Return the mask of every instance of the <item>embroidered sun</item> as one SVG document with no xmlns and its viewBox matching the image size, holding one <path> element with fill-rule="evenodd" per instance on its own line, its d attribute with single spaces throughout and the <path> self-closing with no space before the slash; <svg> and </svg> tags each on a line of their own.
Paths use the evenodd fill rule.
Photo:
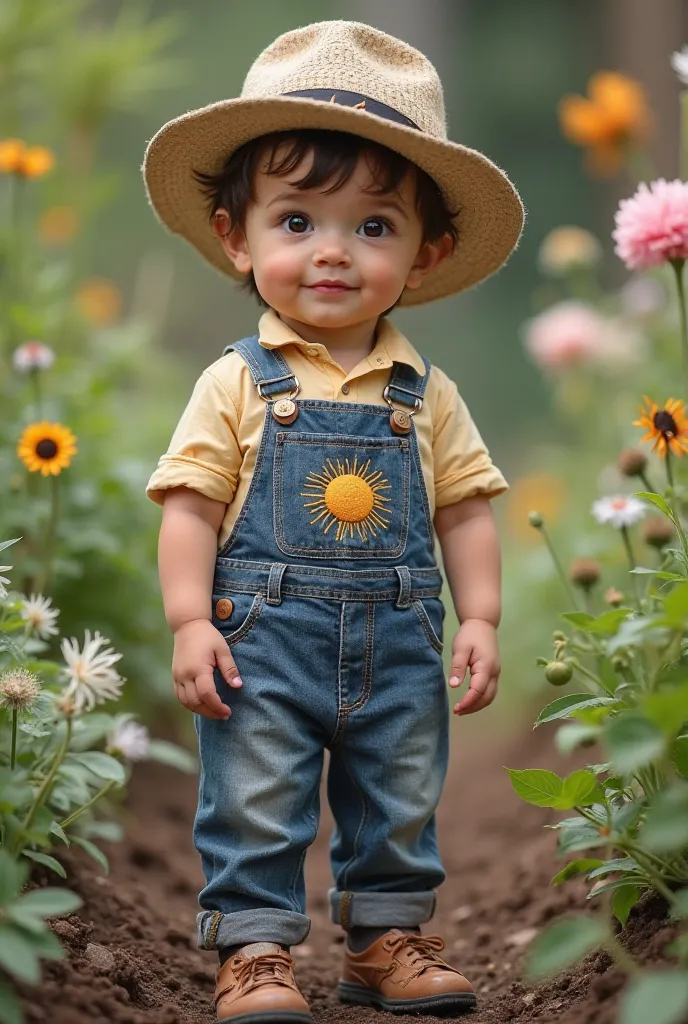
<svg viewBox="0 0 688 1024">
<path fill-rule="evenodd" d="M 392 514 L 386 505 L 391 499 L 379 492 L 391 489 L 391 485 L 383 476 L 382 471 L 370 469 L 370 459 L 359 465 L 357 456 L 351 464 L 350 459 L 336 460 L 336 468 L 331 459 L 327 459 L 320 473 L 310 472 L 304 486 L 310 489 L 300 495 L 312 499 L 304 503 L 312 517 L 311 524 L 321 523 L 324 534 L 336 523 L 336 540 L 341 541 L 349 537 L 353 539 L 355 534 L 363 541 L 376 536 L 378 529 L 387 529 Z"/>
</svg>

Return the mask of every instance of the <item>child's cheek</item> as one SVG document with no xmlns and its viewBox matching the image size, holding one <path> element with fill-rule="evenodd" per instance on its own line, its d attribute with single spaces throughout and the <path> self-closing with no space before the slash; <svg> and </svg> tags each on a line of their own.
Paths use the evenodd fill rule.
<svg viewBox="0 0 688 1024">
<path fill-rule="evenodd" d="M 271 287 L 279 290 L 300 284 L 301 270 L 300 262 L 295 253 L 283 250 L 274 250 L 264 254 L 259 265 L 254 269 L 257 283 L 260 289 L 261 281 Z"/>
</svg>

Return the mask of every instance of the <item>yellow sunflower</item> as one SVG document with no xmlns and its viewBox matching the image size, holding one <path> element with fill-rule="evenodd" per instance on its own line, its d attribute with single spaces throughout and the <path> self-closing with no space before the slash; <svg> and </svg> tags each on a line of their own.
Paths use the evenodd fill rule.
<svg viewBox="0 0 688 1024">
<path fill-rule="evenodd" d="M 641 418 L 633 424 L 646 428 L 647 432 L 642 441 L 654 440 L 653 449 L 661 457 L 665 458 L 670 451 L 680 457 L 684 452 L 688 452 L 688 418 L 685 411 L 684 403 L 678 399 L 668 399 L 663 407 L 659 408 L 653 400 L 643 396 L 648 408 L 640 407 Z"/>
<path fill-rule="evenodd" d="M 72 458 L 77 452 L 76 439 L 69 429 L 58 423 L 50 423 L 44 422 L 31 424 L 25 429 L 18 443 L 17 454 L 30 472 L 39 472 L 44 476 L 52 475 L 56 476 L 69 466 Z"/>
</svg>

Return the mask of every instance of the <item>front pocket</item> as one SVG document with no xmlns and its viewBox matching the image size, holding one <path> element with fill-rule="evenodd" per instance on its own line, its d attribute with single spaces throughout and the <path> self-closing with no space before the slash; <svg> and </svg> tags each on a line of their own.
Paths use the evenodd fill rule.
<svg viewBox="0 0 688 1024">
<path fill-rule="evenodd" d="M 442 624 L 444 616 L 444 609 L 441 601 L 437 598 L 435 599 L 428 599 L 427 604 L 436 601 L 439 606 L 437 613 L 437 630 L 434 625 L 423 601 L 417 599 L 412 602 L 412 606 L 416 613 L 428 641 L 438 654 L 442 654 L 444 645 L 442 638 L 443 628 Z M 431 610 L 435 611 L 434 606 Z"/>
<path fill-rule="evenodd" d="M 274 468 L 274 520 L 276 543 L 285 554 L 326 559 L 398 558 L 405 551 L 408 531 L 410 478 L 410 445 L 407 437 L 371 438 L 339 435 L 281 432 L 276 437 Z"/>
<path fill-rule="evenodd" d="M 220 619 L 217 615 L 216 608 L 218 600 L 229 595 L 220 592 L 213 592 L 213 606 L 212 623 L 222 635 L 230 648 L 246 637 L 258 620 L 265 604 L 265 597 L 262 593 L 258 593 L 253 596 L 249 594 L 242 594 L 232 595 L 233 608 L 232 613 L 227 619 Z"/>
</svg>

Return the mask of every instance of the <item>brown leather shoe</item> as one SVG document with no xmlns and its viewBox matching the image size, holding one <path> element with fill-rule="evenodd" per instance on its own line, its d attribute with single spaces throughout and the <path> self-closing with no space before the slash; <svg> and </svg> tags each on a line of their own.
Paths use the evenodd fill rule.
<svg viewBox="0 0 688 1024">
<path fill-rule="evenodd" d="M 285 952 L 274 952 L 251 957 L 238 953 L 233 956 L 218 970 L 215 994 L 216 1024 L 271 1024 L 275 1022 L 292 1022 L 296 1024 L 312 1024 L 313 1020 L 307 1003 L 297 988 L 293 973 L 294 962 L 291 956 Z"/>
<path fill-rule="evenodd" d="M 440 958 L 438 952 L 444 948 L 444 941 L 438 936 L 426 936 L 405 933 L 393 928 L 359 954 L 347 949 L 345 954 L 344 975 L 338 986 L 339 999 L 342 1003 L 369 1005 L 395 1013 L 423 1013 L 434 1014 L 466 1012 L 475 1008 L 477 1003 L 473 988 L 466 978 Z"/>
</svg>

